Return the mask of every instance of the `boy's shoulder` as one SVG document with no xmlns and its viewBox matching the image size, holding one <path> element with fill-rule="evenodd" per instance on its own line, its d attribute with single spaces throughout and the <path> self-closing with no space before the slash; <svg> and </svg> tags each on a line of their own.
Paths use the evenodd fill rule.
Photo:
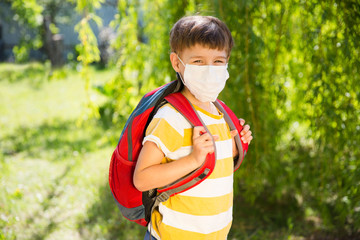
<svg viewBox="0 0 360 240">
<path fill-rule="evenodd" d="M 154 116 L 154 118 L 159 118 L 164 119 L 168 121 L 179 121 L 181 117 L 182 118 L 185 120 L 184 118 L 178 110 L 173 107 L 170 103 L 165 103 L 164 105 L 159 108 Z"/>
<path fill-rule="evenodd" d="M 189 122 L 188 122 L 182 114 L 169 103 L 166 103 L 158 109 L 152 120 L 152 122 L 166 122 L 166 124 L 179 131 L 183 131 L 183 129 L 192 127 L 191 126 Z"/>
</svg>

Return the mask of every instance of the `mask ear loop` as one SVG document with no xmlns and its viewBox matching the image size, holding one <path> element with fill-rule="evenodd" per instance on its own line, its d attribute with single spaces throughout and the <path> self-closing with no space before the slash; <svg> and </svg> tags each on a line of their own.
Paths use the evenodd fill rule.
<svg viewBox="0 0 360 240">
<path fill-rule="evenodd" d="M 179 54 L 175 54 L 177 55 L 177 57 L 183 65 L 185 68 L 186 66 L 185 65 L 178 55 Z"/>
<path fill-rule="evenodd" d="M 177 72 L 177 73 L 179 76 L 183 84 L 184 86 L 185 84 L 185 82 L 180 73 L 181 72 Z M 178 58 L 185 68 L 186 68 L 185 64 L 183 62 L 178 55 L 179 54 L 176 54 L 177 58 Z"/>
</svg>

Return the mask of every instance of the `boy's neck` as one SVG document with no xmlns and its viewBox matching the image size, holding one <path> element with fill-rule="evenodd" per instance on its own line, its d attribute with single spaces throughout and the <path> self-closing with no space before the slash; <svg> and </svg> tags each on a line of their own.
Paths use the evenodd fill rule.
<svg viewBox="0 0 360 240">
<path fill-rule="evenodd" d="M 216 109 L 214 110 L 213 104 L 210 102 L 202 102 L 200 101 L 184 86 L 183 90 L 181 92 L 192 104 L 197 106 L 201 108 L 210 113 L 217 115 L 218 113 Z"/>
</svg>

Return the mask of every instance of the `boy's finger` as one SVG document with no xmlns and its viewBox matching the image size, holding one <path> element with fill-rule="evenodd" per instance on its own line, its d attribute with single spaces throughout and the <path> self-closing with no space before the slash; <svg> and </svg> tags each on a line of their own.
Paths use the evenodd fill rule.
<svg viewBox="0 0 360 240">
<path fill-rule="evenodd" d="M 236 136 L 238 133 L 239 132 L 235 129 L 236 130 L 232 130 L 230 133 L 232 138 Z"/>
<path fill-rule="evenodd" d="M 244 136 L 245 138 L 249 138 L 251 136 L 252 132 L 250 131 L 248 131 Z"/>
<path fill-rule="evenodd" d="M 244 143 L 249 142 L 251 141 L 253 137 L 250 135 L 252 134 L 250 130 L 249 132 L 247 132 L 242 138 L 241 136 L 241 141 L 242 139 Z"/>
<path fill-rule="evenodd" d="M 199 135 L 197 139 L 201 142 L 206 141 L 211 141 L 212 139 L 210 134 L 209 133 L 205 133 L 201 134 L 200 132 L 200 137 Z"/>
<path fill-rule="evenodd" d="M 193 137 L 197 137 L 200 136 L 205 132 L 206 132 L 205 128 L 202 126 L 195 126 L 193 130 Z"/>
<path fill-rule="evenodd" d="M 243 128 L 243 129 L 240 134 L 243 136 L 244 135 L 249 131 L 250 127 L 249 125 L 245 125 Z"/>
<path fill-rule="evenodd" d="M 239 118 L 240 124 L 242 126 L 244 126 L 245 122 L 245 120 L 241 118 Z"/>
<path fill-rule="evenodd" d="M 242 137 L 241 140 L 245 143 L 251 144 L 250 143 L 253 138 L 253 136 L 249 136 L 247 137 Z"/>
</svg>

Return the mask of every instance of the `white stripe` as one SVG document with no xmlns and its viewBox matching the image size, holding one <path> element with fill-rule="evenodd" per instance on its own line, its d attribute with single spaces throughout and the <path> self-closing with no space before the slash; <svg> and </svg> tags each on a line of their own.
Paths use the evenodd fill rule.
<svg viewBox="0 0 360 240">
<path fill-rule="evenodd" d="M 221 230 L 227 226 L 232 220 L 232 206 L 225 212 L 216 215 L 208 216 L 197 216 L 178 212 L 170 209 L 160 204 L 159 206 L 159 210 L 163 217 L 163 223 L 170 226 L 180 229 L 188 231 L 200 233 L 205 234 L 209 234 Z"/>
<path fill-rule="evenodd" d="M 225 195 L 231 193 L 233 190 L 233 173 L 229 176 L 220 178 L 212 179 L 206 179 L 198 185 L 184 192 L 179 194 L 183 196 L 200 197 L 206 198 L 207 197 L 217 197 Z"/>
<path fill-rule="evenodd" d="M 233 149 L 232 143 L 232 139 L 228 139 L 228 140 L 221 141 L 217 141 L 215 142 L 216 146 L 216 149 L 217 159 L 223 159 L 227 158 L 232 157 L 232 147 Z M 192 152 L 192 146 L 186 146 L 178 149 L 174 152 L 169 152 L 166 156 L 172 159 L 176 160 L 188 155 Z"/>
<path fill-rule="evenodd" d="M 149 141 L 154 142 L 161 151 L 163 151 L 164 155 L 169 158 L 173 160 L 176 160 L 186 156 L 190 154 L 192 150 L 192 146 L 188 146 L 179 148 L 179 149 L 174 152 L 171 152 L 163 143 L 157 136 L 151 135 L 147 135 L 143 140 L 142 144 L 143 144 L 147 141 Z"/>
<path fill-rule="evenodd" d="M 233 146 L 232 145 L 232 141 L 233 140 L 230 139 L 222 141 L 217 141 L 215 142 L 216 146 L 216 155 L 217 153 L 216 159 L 223 159 L 227 158 L 232 157 L 233 152 L 232 151 Z M 192 146 L 186 146 L 178 149 L 174 152 L 170 152 L 170 151 L 165 154 L 168 158 L 175 160 L 179 159 L 188 155 L 192 152 Z M 147 136 L 146 138 L 150 137 L 151 136 Z M 159 141 L 161 140 L 157 138 Z"/>
<path fill-rule="evenodd" d="M 233 153 L 232 151 L 233 149 L 232 143 L 232 139 L 228 139 L 228 140 L 221 141 L 217 141 L 215 142 L 216 146 L 216 159 L 223 159 L 227 158 L 232 157 Z"/>
<path fill-rule="evenodd" d="M 147 227 L 149 232 L 150 232 L 153 237 L 155 237 L 155 239 L 160 240 L 161 240 L 159 235 L 158 235 L 157 231 L 155 231 L 151 223 L 151 221 L 148 225 L 148 227 Z"/>
<path fill-rule="evenodd" d="M 177 150 L 174 152 L 170 152 L 167 156 L 168 158 L 176 160 L 186 156 L 190 154 L 192 151 L 192 146 L 185 146 L 187 147 L 182 147 Z"/>
<path fill-rule="evenodd" d="M 186 120 L 186 118 L 169 104 L 170 105 L 165 105 L 159 109 L 157 113 L 155 114 L 154 118 L 163 118 L 175 128 L 180 133 L 183 129 L 190 128 L 191 128 L 191 124 Z M 214 118 L 197 110 L 197 112 L 200 117 L 206 125 L 222 124 L 226 123 L 223 117 L 220 119 Z"/>
</svg>

